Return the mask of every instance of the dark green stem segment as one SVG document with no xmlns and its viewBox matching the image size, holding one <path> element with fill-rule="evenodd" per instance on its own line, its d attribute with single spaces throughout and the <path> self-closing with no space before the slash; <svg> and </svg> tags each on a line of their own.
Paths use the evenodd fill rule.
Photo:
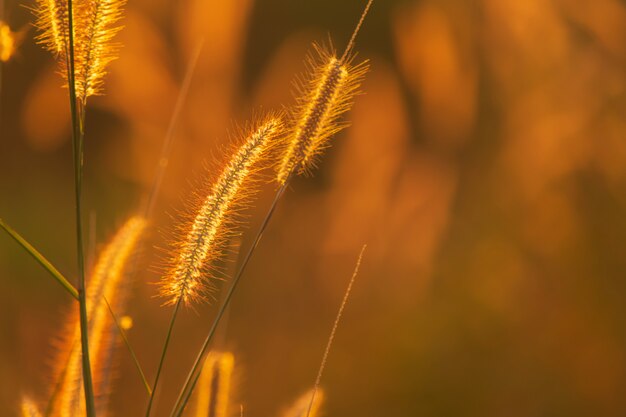
<svg viewBox="0 0 626 417">
<path fill-rule="evenodd" d="M 82 365 L 86 411 L 87 417 L 96 417 L 94 394 L 89 353 L 88 322 L 86 303 L 84 252 L 81 210 L 82 190 L 83 161 L 84 123 L 84 113 L 85 101 L 77 101 L 75 74 L 74 39 L 73 0 L 68 0 L 68 21 L 69 43 L 67 50 L 67 69 L 72 126 L 72 140 L 73 144 L 76 220 L 76 230 L 78 269 L 78 294 L 81 337 Z"/>
<path fill-rule="evenodd" d="M 240 280 L 251 258 L 253 253 L 258 245 L 265 230 L 274 212 L 278 202 L 284 193 L 286 189 L 290 179 L 293 174 L 293 170 L 292 173 L 278 190 L 270 207 L 249 250 L 243 260 L 236 274 L 213 323 L 209 331 L 183 386 L 170 417 L 177 417 L 182 414 L 190 398 L 200 373 L 200 367 L 220 322 L 228 306 Z"/>
<path fill-rule="evenodd" d="M 182 303 L 182 297 L 179 297 L 177 302 L 174 308 L 168 329 L 162 352 L 156 374 L 154 382 L 152 386 L 152 391 L 149 400 L 146 413 L 146 417 L 150 415 L 151 410 L 154 398 L 158 385 L 165 358 L 169 345 L 175 321 Z"/>
</svg>

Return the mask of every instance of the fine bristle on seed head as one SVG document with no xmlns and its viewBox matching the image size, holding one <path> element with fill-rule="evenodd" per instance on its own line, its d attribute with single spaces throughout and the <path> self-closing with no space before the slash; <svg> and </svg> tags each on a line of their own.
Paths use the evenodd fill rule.
<svg viewBox="0 0 626 417">
<path fill-rule="evenodd" d="M 368 69 L 367 62 L 363 62 L 356 65 L 352 65 L 352 59 L 340 60 L 333 51 L 329 52 L 319 46 L 315 46 L 316 56 L 310 59 L 309 64 L 311 71 L 306 81 L 299 83 L 298 87 L 297 100 L 294 110 L 290 114 L 289 133 L 283 155 L 278 167 L 276 177 L 279 183 L 284 184 L 292 174 L 310 172 L 315 165 L 317 159 L 328 145 L 330 138 L 345 127 L 346 123 L 340 122 L 340 117 L 351 108 L 355 96 L 358 92 L 362 80 Z"/>
<path fill-rule="evenodd" d="M 74 75 L 77 99 L 84 103 L 89 96 L 101 94 L 103 89 L 103 80 L 106 73 L 106 66 L 115 59 L 120 46 L 112 40 L 121 29 L 118 23 L 121 18 L 126 0 L 91 0 L 76 2 L 72 4 Z M 61 66 L 61 74 L 69 81 L 68 73 L 70 40 L 69 19 L 67 0 L 37 0 L 37 5 L 34 11 L 37 18 L 36 25 L 40 32 L 37 40 L 57 57 Z"/>
<path fill-rule="evenodd" d="M 272 163 L 272 151 L 282 131 L 282 120 L 278 117 L 270 117 L 249 133 L 246 140 L 233 155 L 217 179 L 213 182 L 208 193 L 196 206 L 189 222 L 181 229 L 182 238 L 174 244 L 174 250 L 164 277 L 161 281 L 160 294 L 167 299 L 166 304 L 175 304 L 181 299 L 187 303 L 206 299 L 214 288 L 213 281 L 215 277 L 214 262 L 223 257 L 229 237 L 236 233 L 238 222 L 238 214 L 248 199 L 258 188 L 258 172 Z"/>
<path fill-rule="evenodd" d="M 37 5 L 34 11 L 37 19 L 35 24 L 41 33 L 37 36 L 37 41 L 42 44 L 57 57 L 64 60 L 69 46 L 69 26 L 67 1 L 63 0 L 37 0 Z"/>
</svg>

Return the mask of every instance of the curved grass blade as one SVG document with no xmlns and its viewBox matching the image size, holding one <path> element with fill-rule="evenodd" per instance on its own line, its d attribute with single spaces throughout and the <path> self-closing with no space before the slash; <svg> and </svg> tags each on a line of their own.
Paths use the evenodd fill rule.
<svg viewBox="0 0 626 417">
<path fill-rule="evenodd" d="M 0 218 L 0 227 L 3 229 L 19 244 L 42 266 L 47 270 L 58 283 L 62 285 L 65 289 L 74 299 L 78 300 L 78 292 L 74 286 L 36 249 L 18 233 Z"/>
</svg>

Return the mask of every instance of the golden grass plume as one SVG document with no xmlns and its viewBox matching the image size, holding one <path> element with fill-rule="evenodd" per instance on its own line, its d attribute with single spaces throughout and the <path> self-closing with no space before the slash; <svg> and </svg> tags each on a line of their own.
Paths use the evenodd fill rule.
<svg viewBox="0 0 626 417">
<path fill-rule="evenodd" d="M 113 41 L 114 36 L 121 30 L 119 23 L 126 0 L 90 0 L 73 2 L 73 48 L 75 84 L 77 98 L 83 102 L 91 95 L 101 94 L 107 65 L 116 58 L 120 45 Z M 61 73 L 68 79 L 70 48 L 69 16 L 67 0 L 37 0 L 37 5 L 35 12 L 37 18 L 36 25 L 41 32 L 37 39 L 57 57 L 61 65 Z"/>
<path fill-rule="evenodd" d="M 278 117 L 269 117 L 250 133 L 244 143 L 234 154 L 212 186 L 207 196 L 202 199 L 193 217 L 193 221 L 181 228 L 182 239 L 175 243 L 175 248 L 165 275 L 161 281 L 160 294 L 167 299 L 166 304 L 176 304 L 181 300 L 187 303 L 205 298 L 213 288 L 210 269 L 213 262 L 223 256 L 226 240 L 236 231 L 238 212 L 250 196 L 256 191 L 255 180 L 259 171 L 272 163 L 272 150 L 282 132 L 282 120 Z"/>
<path fill-rule="evenodd" d="M 221 352 L 211 351 L 207 356 L 198 383 L 195 412 L 194 417 L 228 417 L 228 412 L 233 372 L 234 368 L 234 355 L 229 352 Z"/>
<path fill-rule="evenodd" d="M 89 340 L 90 350 L 93 360 L 94 377 L 99 395 L 98 409 L 104 409 L 106 402 L 110 368 L 110 355 L 116 340 L 113 324 L 106 302 L 108 301 L 114 310 L 118 312 L 124 303 L 126 290 L 124 279 L 127 265 L 147 224 L 146 219 L 138 215 L 129 219 L 118 231 L 110 242 L 101 252 L 90 278 L 87 290 L 87 306 L 89 321 Z M 84 397 L 82 393 L 82 369 L 79 320 L 76 314 L 69 324 L 69 336 L 66 342 L 66 347 L 61 353 L 57 363 L 63 364 L 57 384 L 57 395 L 54 402 L 52 415 L 57 417 L 85 415 Z"/>
<path fill-rule="evenodd" d="M 17 38 L 15 33 L 11 29 L 8 24 L 0 20 L 0 62 L 7 62 L 14 56 L 17 46 Z"/>
<path fill-rule="evenodd" d="M 280 183 L 284 183 L 294 171 L 298 173 L 307 172 L 315 165 L 316 159 L 328 145 L 329 139 L 348 124 L 339 122 L 340 116 L 351 108 L 354 97 L 358 92 L 362 80 L 368 69 L 367 61 L 352 65 L 353 58 L 338 58 L 335 52 L 330 48 L 326 49 L 318 45 L 314 45 L 314 54 L 308 58 L 309 75 L 296 83 L 297 91 L 296 105 L 290 113 L 289 122 L 289 135 L 285 151 L 277 171 L 277 179 Z"/>
</svg>

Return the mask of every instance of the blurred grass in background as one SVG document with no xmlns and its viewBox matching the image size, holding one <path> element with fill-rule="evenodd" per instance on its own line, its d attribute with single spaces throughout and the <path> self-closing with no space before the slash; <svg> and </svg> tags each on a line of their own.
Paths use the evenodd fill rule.
<svg viewBox="0 0 626 417">
<path fill-rule="evenodd" d="M 332 320 L 362 243 L 369 247 L 324 377 L 327 416 L 555 416 L 622 415 L 626 407 L 626 244 L 626 2 L 617 0 L 454 0 L 376 1 L 358 40 L 358 56 L 371 59 L 372 68 L 350 117 L 352 127 L 338 137 L 313 178 L 298 178 L 279 207 L 230 310 L 221 344 L 235 352 L 239 378 L 236 388 L 246 416 L 273 416 L 312 384 Z M 161 246 L 183 197 L 222 150 L 234 125 L 248 120 L 260 106 L 268 110 L 292 103 L 290 79 L 304 70 L 303 59 L 312 41 L 325 41 L 330 33 L 338 50 L 344 47 L 364 1 L 136 0 L 130 2 L 120 40 L 125 45 L 107 80 L 106 96 L 92 100 L 87 122 L 85 201 L 91 220 L 92 251 L 108 238 L 135 206 L 149 185 L 188 58 L 200 37 L 207 39 L 180 125 L 158 207 L 150 243 L 145 246 L 130 313 L 136 323 L 129 336 L 150 376 L 154 371 L 169 312 L 154 295 L 159 257 L 153 246 Z M 71 149 L 66 92 L 49 56 L 33 43 L 32 15 L 15 1 L 5 0 L 4 19 L 15 29 L 28 30 L 16 57 L 3 66 L 0 123 L 0 214 L 70 277 L 75 269 Z M 7 236 L 0 238 L 0 415 L 15 415 L 23 391 L 45 400 L 50 382 L 50 357 L 72 300 Z M 183 313 L 166 366 L 158 415 L 165 415 L 216 308 L 210 307 Z M 143 389 L 126 352 L 120 349 L 120 376 L 113 396 L 112 415 L 138 415 L 145 406 Z M 271 186 L 251 212 L 253 228 L 269 203 Z"/>
</svg>

